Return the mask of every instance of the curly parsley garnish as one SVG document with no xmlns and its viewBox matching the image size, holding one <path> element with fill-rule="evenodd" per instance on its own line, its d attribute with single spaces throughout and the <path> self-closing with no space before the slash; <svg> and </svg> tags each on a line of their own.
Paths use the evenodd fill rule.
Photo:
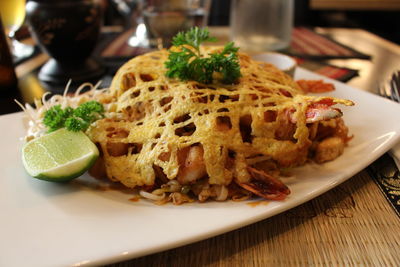
<svg viewBox="0 0 400 267">
<path fill-rule="evenodd" d="M 239 60 L 237 55 L 238 47 L 235 47 L 233 42 L 229 42 L 220 53 L 211 53 L 206 57 L 200 53 L 200 45 L 204 42 L 212 42 L 217 40 L 209 36 L 209 32 L 207 28 L 201 29 L 195 27 L 186 32 L 179 32 L 173 39 L 173 45 L 180 48 L 169 50 L 169 57 L 165 64 L 167 69 L 166 76 L 172 78 L 178 78 L 182 80 L 194 80 L 204 84 L 212 83 L 214 73 L 219 73 L 222 77 L 222 82 L 226 84 L 234 83 L 241 75 L 240 70 Z"/>
<path fill-rule="evenodd" d="M 55 105 L 45 112 L 43 122 L 48 128 L 50 133 L 51 132 L 64 127 L 71 131 L 84 131 L 88 128 L 90 124 L 99 119 L 103 117 L 104 109 L 103 105 L 96 101 L 89 101 L 80 105 L 75 109 L 68 107 L 64 109 L 61 108 L 61 105 Z"/>
</svg>

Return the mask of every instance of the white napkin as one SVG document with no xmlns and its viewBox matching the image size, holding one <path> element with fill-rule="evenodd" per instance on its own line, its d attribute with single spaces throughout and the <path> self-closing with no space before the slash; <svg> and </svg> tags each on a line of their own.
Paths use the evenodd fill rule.
<svg viewBox="0 0 400 267">
<path fill-rule="evenodd" d="M 397 167 L 400 171 L 400 143 L 397 143 L 389 152 L 389 153 L 392 157 L 397 166 Z"/>
</svg>

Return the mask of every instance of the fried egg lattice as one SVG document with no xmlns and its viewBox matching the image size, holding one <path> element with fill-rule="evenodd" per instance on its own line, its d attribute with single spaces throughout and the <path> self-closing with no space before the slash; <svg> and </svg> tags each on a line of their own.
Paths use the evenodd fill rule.
<svg viewBox="0 0 400 267">
<path fill-rule="evenodd" d="M 207 177 L 208 185 L 220 185 L 227 186 L 233 182 L 243 185 L 251 181 L 253 171 L 247 167 L 268 162 L 273 163 L 280 168 L 300 165 L 305 163 L 317 137 L 320 121 L 334 120 L 333 124 L 337 125 L 341 123 L 341 111 L 330 107 L 338 103 L 346 105 L 353 105 L 351 101 L 325 97 L 306 96 L 292 78 L 269 64 L 254 61 L 244 54 L 239 54 L 242 76 L 236 84 L 227 85 L 218 82 L 217 75 L 213 84 L 203 84 L 193 81 L 181 81 L 165 77 L 166 70 L 164 64 L 168 57 L 168 51 L 162 50 L 136 57 L 121 67 L 113 79 L 110 91 L 117 100 L 117 111 L 121 116 L 97 121 L 88 131 L 90 138 L 100 146 L 107 176 L 114 181 L 119 181 L 128 187 L 153 187 L 157 184 L 156 177 L 164 183 L 175 179 L 181 184 L 190 184 L 201 178 Z M 202 166 L 194 170 L 200 172 L 193 178 L 185 176 L 185 168 L 191 164 Z M 222 48 L 217 47 L 202 48 L 204 55 Z M 340 130 L 342 138 L 347 138 L 347 129 L 344 125 Z M 191 162 L 191 153 L 197 153 Z"/>
</svg>

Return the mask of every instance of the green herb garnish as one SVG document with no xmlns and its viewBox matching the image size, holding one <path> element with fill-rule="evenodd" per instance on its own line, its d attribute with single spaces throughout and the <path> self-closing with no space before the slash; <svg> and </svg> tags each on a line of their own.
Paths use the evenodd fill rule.
<svg viewBox="0 0 400 267">
<path fill-rule="evenodd" d="M 216 41 L 216 39 L 209 36 L 209 32 L 207 28 L 201 29 L 195 27 L 186 32 L 180 32 L 174 37 L 172 44 L 176 47 L 180 48 L 176 51 L 170 49 L 169 59 L 164 63 L 167 69 L 166 76 L 172 78 L 178 78 L 182 80 L 194 80 L 205 84 L 212 83 L 214 73 L 219 73 L 222 77 L 222 82 L 228 84 L 234 83 L 241 75 L 239 62 L 237 52 L 239 48 L 234 46 L 234 42 L 229 42 L 220 53 L 211 53 L 206 57 L 200 53 L 200 43 Z"/>
<path fill-rule="evenodd" d="M 103 105 L 96 101 L 90 101 L 80 105 L 75 109 L 68 107 L 64 109 L 61 108 L 61 105 L 55 105 L 45 112 L 43 122 L 48 128 L 50 133 L 51 132 L 64 127 L 71 131 L 84 131 L 88 128 L 90 124 L 99 119 L 103 117 L 104 109 Z"/>
</svg>

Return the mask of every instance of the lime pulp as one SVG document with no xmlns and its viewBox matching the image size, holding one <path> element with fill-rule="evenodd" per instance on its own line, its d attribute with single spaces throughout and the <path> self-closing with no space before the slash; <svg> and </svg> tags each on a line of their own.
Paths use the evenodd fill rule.
<svg viewBox="0 0 400 267">
<path fill-rule="evenodd" d="M 63 128 L 51 133 L 35 139 L 25 144 L 22 150 L 22 158 L 25 169 L 30 175 L 36 178 L 49 181 L 64 182 L 78 177 L 88 170 L 94 163 L 98 157 L 99 152 L 95 144 L 82 132 L 72 132 Z"/>
</svg>

